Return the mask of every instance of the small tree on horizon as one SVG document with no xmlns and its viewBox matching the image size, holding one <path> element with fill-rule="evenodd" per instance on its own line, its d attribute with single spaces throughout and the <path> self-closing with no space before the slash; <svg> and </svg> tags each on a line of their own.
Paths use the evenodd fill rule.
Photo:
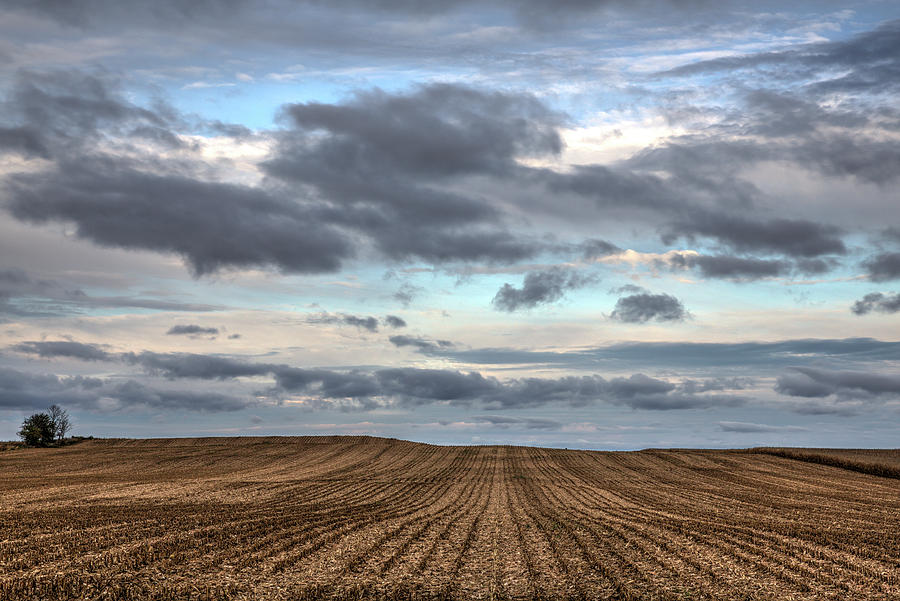
<svg viewBox="0 0 900 601">
<path fill-rule="evenodd" d="M 22 427 L 18 434 L 25 444 L 29 446 L 45 447 L 53 443 L 56 435 L 51 418 L 47 413 L 37 413 L 30 416 L 24 420 Z"/>
<path fill-rule="evenodd" d="M 55 443 L 59 444 L 63 442 L 71 427 L 71 420 L 67 412 L 58 405 L 54 404 L 49 407 L 47 412 L 33 414 L 24 420 L 21 429 L 18 434 L 25 444 L 29 446 L 46 447 Z"/>
</svg>

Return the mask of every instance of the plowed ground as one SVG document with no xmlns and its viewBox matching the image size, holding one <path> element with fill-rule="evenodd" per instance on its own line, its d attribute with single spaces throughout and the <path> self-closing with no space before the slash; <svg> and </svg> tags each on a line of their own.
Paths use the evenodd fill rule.
<svg viewBox="0 0 900 601">
<path fill-rule="evenodd" d="M 760 452 L 694 451 L 589 452 L 517 447 L 443 447 L 364 437 L 244 438 L 93 441 L 59 449 L 14 450 L 0 453 L 0 599 L 488 599 L 746 600 L 761 599 L 900 600 L 900 480 Z"/>
</svg>

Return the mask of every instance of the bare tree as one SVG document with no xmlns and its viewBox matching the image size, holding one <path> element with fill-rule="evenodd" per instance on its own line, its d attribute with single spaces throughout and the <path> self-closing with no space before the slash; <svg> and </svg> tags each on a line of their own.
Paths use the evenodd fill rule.
<svg viewBox="0 0 900 601">
<path fill-rule="evenodd" d="M 56 440 L 60 442 L 64 439 L 66 435 L 71 428 L 71 421 L 67 412 L 56 404 L 55 404 L 48 408 L 48 413 Z"/>
</svg>

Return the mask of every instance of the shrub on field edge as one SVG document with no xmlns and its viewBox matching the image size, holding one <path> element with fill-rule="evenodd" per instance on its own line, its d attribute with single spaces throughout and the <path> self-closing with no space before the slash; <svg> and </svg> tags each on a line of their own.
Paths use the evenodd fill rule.
<svg viewBox="0 0 900 601">
<path fill-rule="evenodd" d="M 27 446 L 38 447 L 46 447 L 54 444 L 62 444 L 66 435 L 71 428 L 71 421 L 66 411 L 54 403 L 46 412 L 33 414 L 24 420 L 18 435 Z"/>
</svg>

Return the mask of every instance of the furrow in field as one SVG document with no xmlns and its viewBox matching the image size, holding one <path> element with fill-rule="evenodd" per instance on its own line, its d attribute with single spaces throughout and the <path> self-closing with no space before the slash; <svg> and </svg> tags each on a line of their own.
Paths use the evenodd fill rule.
<svg viewBox="0 0 900 601">
<path fill-rule="evenodd" d="M 826 567 L 833 571 L 838 571 L 834 565 L 811 567 L 795 559 L 793 554 L 808 555 L 805 548 L 796 546 L 787 553 L 781 553 L 781 564 L 791 567 L 795 575 L 810 582 L 823 581 L 827 584 L 844 588 L 845 579 L 858 580 L 859 573 L 852 574 L 846 573 L 839 574 L 840 579 L 824 574 L 821 568 Z M 628 516 L 623 519 L 623 523 L 628 524 L 627 519 L 632 519 L 637 522 L 645 522 L 652 525 L 661 524 L 666 524 L 667 520 L 663 519 L 657 520 L 652 516 L 645 515 L 636 510 L 625 512 Z M 677 538 L 672 531 L 668 529 L 661 538 L 664 544 Z M 710 521 L 696 520 L 701 523 L 696 525 L 709 531 Z M 736 536 L 733 541 L 737 542 L 739 540 Z"/>
<path fill-rule="evenodd" d="M 412 497 L 399 497 L 379 515 L 364 514 L 361 518 L 335 536 L 330 537 L 324 542 L 331 543 L 328 547 L 318 540 L 313 547 L 315 551 L 323 550 L 314 558 L 310 558 L 309 565 L 298 565 L 298 561 L 311 555 L 309 548 L 302 548 L 295 552 L 288 550 L 272 564 L 272 569 L 280 572 L 289 568 L 293 571 L 300 569 L 316 572 L 318 583 L 327 585 L 335 580 L 335 574 L 340 575 L 345 571 L 346 561 L 352 561 L 353 551 L 346 550 L 356 548 L 361 540 L 374 536 L 392 520 L 400 520 L 431 508 L 447 491 L 446 483 L 429 484 L 429 494 Z M 460 456 L 453 459 L 453 470 L 459 470 L 475 458 L 471 456 Z"/>
</svg>

